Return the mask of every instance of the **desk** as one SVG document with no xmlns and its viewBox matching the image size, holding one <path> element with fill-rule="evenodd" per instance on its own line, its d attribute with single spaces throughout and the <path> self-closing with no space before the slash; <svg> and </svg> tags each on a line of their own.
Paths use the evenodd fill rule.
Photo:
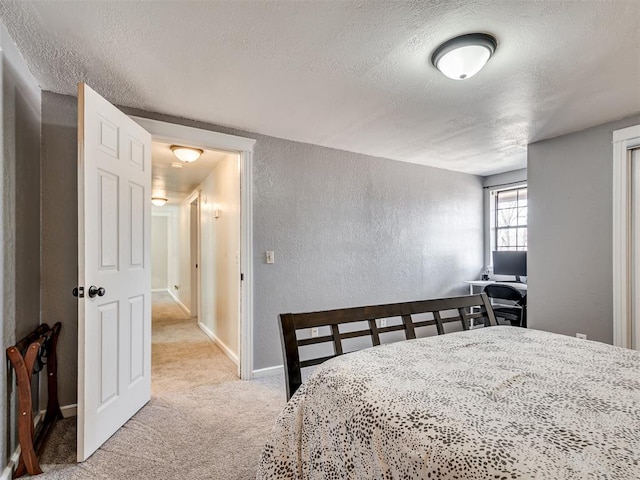
<svg viewBox="0 0 640 480">
<path fill-rule="evenodd" d="M 466 281 L 463 283 L 469 284 L 470 292 L 471 295 L 482 292 L 485 286 L 492 284 L 507 285 L 515 288 L 525 295 L 527 292 L 527 284 L 523 283 L 513 282 L 500 282 L 489 280 L 490 281 L 476 280 L 471 281 Z"/>
</svg>

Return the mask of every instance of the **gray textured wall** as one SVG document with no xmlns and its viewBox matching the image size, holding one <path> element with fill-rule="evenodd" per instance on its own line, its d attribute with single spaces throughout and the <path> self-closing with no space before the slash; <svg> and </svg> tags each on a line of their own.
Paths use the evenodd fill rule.
<svg viewBox="0 0 640 480">
<path fill-rule="evenodd" d="M 528 186 L 529 198 L 528 303 L 530 327 L 574 336 L 578 332 L 587 334 L 589 339 L 612 343 L 613 328 L 612 293 L 612 131 L 640 123 L 640 115 L 529 145 L 528 150 Z"/>
<path fill-rule="evenodd" d="M 70 294 L 77 283 L 78 276 L 77 167 L 77 99 L 43 92 L 42 97 L 42 222 L 42 321 L 54 323 L 61 320 L 63 326 L 58 343 L 59 379 L 59 398 L 62 405 L 76 404 L 77 361 L 77 300 Z"/>
<path fill-rule="evenodd" d="M 254 369 L 283 364 L 276 315 L 285 312 L 409 300 L 467 292 L 462 280 L 476 277 L 482 268 L 482 181 L 479 177 L 304 144 L 176 118 L 125 109 L 128 113 L 257 139 L 254 158 L 254 264 L 255 312 Z M 49 292 L 43 299 L 43 315 L 58 314 L 66 319 L 66 337 L 61 340 L 62 363 L 68 375 L 61 382 L 62 403 L 74 403 L 76 387 L 75 301 L 68 293 L 75 282 L 76 256 L 76 173 L 75 98 L 43 92 L 43 139 L 44 151 L 43 201 L 51 211 L 62 212 L 43 225 L 43 291 Z M 265 250 L 275 250 L 276 263 L 268 266 L 263 259 Z M 59 188 L 66 192 L 61 197 L 52 195 Z"/>
<path fill-rule="evenodd" d="M 255 339 L 255 369 L 282 364 L 276 315 L 282 313 L 414 300 L 465 292 L 463 280 L 477 277 L 482 267 L 482 191 L 480 178 L 448 171 L 270 138 L 260 136 L 256 144 L 256 160 L 254 169 L 254 201 Z M 267 266 L 263 257 L 266 250 L 275 250 L 276 264 Z"/>
<path fill-rule="evenodd" d="M 0 230 L 0 266 L 2 273 L 0 284 L 0 311 L 2 315 L 2 346 L 8 346 L 38 326 L 40 320 L 40 91 L 4 27 L 0 23 L 1 95 L 2 112 L 1 129 L 2 154 L 0 160 L 0 215 L 2 219 Z M 0 424 L 0 472 L 17 445 L 15 419 L 16 391 L 13 378 L 6 378 L 7 370 L 3 367 L 0 371 L 0 382 L 2 386 Z M 37 392 L 37 378 L 31 386 Z"/>
</svg>

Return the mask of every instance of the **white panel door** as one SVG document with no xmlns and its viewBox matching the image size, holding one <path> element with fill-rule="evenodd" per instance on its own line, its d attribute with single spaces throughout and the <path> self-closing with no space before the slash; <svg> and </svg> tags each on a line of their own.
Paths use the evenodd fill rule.
<svg viewBox="0 0 640 480">
<path fill-rule="evenodd" d="M 150 400 L 151 372 L 151 272 L 150 239 L 151 137 L 149 133 L 82 82 L 78 89 L 78 120 L 79 260 L 79 286 L 84 286 L 84 298 L 79 298 L 78 349 L 78 424 L 77 461 L 84 461 L 144 405 Z"/>
</svg>

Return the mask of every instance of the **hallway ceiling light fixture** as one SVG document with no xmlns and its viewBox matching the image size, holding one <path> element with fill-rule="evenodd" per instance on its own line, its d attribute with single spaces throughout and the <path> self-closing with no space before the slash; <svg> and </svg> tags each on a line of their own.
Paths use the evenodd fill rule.
<svg viewBox="0 0 640 480">
<path fill-rule="evenodd" d="M 186 163 L 192 162 L 198 159 L 202 155 L 203 151 L 202 149 L 180 146 L 176 145 L 172 145 L 170 148 L 174 155 L 180 160 Z"/>
<path fill-rule="evenodd" d="M 484 66 L 493 54 L 497 46 L 497 41 L 493 36 L 481 33 L 472 33 L 453 38 L 443 43 L 434 50 L 431 59 L 431 63 L 447 77 L 456 80 L 464 80 L 470 78 L 479 72 Z"/>
<path fill-rule="evenodd" d="M 163 197 L 152 197 L 152 199 L 151 200 L 153 205 L 158 206 L 160 207 L 165 205 L 167 203 L 168 199 Z"/>
</svg>

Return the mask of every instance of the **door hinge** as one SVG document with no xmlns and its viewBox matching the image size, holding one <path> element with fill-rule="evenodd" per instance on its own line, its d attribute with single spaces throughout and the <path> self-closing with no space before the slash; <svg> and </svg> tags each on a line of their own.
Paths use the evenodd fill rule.
<svg viewBox="0 0 640 480">
<path fill-rule="evenodd" d="M 243 281 L 244 281 L 244 275 L 242 272 L 240 275 L 240 280 Z"/>
<path fill-rule="evenodd" d="M 77 287 L 72 290 L 73 296 L 80 298 L 84 298 L 84 287 Z"/>
</svg>

